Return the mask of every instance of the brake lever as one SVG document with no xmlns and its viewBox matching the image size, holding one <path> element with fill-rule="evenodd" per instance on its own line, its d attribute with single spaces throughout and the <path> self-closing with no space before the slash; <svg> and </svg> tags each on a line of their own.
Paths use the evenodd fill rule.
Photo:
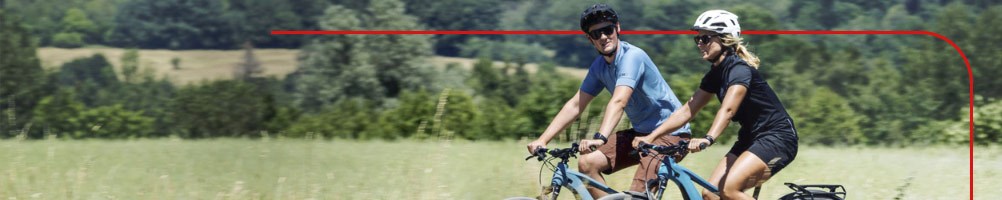
<svg viewBox="0 0 1002 200">
<path fill-rule="evenodd" d="M 541 149 L 537 149 L 536 153 L 525 158 L 526 161 L 536 156 L 538 161 L 543 161 L 547 151 L 545 148 L 539 148 Z"/>
</svg>

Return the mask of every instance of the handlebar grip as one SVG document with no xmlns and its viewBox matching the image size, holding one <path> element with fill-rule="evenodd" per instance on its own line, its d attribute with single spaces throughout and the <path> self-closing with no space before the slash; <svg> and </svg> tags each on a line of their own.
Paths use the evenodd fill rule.
<svg viewBox="0 0 1002 200">
<path fill-rule="evenodd" d="M 545 155 L 545 154 L 548 150 L 548 149 L 541 147 L 539 148 L 537 148 L 536 153 L 535 151 L 534 155 Z"/>
<path fill-rule="evenodd" d="M 534 157 L 535 157 L 539 160 L 542 161 L 545 156 L 546 152 L 548 151 L 547 149 L 543 147 L 540 147 L 536 149 L 536 150 L 533 154 L 528 157 L 525 158 L 525 160 L 528 160 Z"/>
<path fill-rule="evenodd" d="M 639 142 L 638 146 L 636 151 L 638 152 L 640 156 L 645 157 L 649 154 L 648 149 L 653 149 L 654 145 L 648 144 L 644 142 Z"/>
<path fill-rule="evenodd" d="M 707 149 L 705 148 L 708 147 L 708 143 L 700 143 L 699 148 L 701 150 Z"/>
</svg>

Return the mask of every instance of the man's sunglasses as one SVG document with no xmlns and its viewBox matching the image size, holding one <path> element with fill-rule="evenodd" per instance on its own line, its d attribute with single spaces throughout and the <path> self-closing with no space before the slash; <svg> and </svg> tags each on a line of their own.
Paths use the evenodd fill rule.
<svg viewBox="0 0 1002 200">
<path fill-rule="evenodd" d="M 598 39 L 603 35 L 612 35 L 615 31 L 615 24 L 611 24 L 604 27 L 589 31 L 588 34 L 592 39 Z"/>
<path fill-rule="evenodd" d="M 705 45 L 709 42 L 712 37 L 719 37 L 723 35 L 698 35 L 693 37 L 694 42 L 698 45 Z"/>
</svg>

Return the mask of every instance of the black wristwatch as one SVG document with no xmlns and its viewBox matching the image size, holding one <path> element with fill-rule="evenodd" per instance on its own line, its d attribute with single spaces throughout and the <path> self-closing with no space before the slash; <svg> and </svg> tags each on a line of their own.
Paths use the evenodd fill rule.
<svg viewBox="0 0 1002 200">
<path fill-rule="evenodd" d="M 713 145 L 715 143 L 715 139 L 710 135 L 706 135 L 705 138 L 706 139 L 709 141 L 710 145 Z"/>
<path fill-rule="evenodd" d="M 593 137 L 593 139 L 597 139 L 603 141 L 603 145 L 604 144 L 608 142 L 608 138 L 601 134 L 602 133 L 596 132 Z"/>
</svg>

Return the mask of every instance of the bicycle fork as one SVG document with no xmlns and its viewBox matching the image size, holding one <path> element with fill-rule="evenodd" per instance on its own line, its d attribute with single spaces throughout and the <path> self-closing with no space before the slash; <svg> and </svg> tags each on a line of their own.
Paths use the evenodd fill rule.
<svg viewBox="0 0 1002 200">
<path fill-rule="evenodd" d="M 571 189 L 571 190 L 577 199 L 594 199 L 589 192 L 588 194 L 586 183 L 589 181 L 582 180 L 578 178 L 573 178 L 574 175 L 568 173 L 567 164 L 565 163 L 559 163 L 557 166 L 552 179 L 551 180 L 551 185 L 550 189 L 552 199 L 556 199 L 557 195 L 558 197 L 563 186 L 565 186 Z M 606 190 L 607 193 L 613 190 Z"/>
<path fill-rule="evenodd" d="M 549 190 L 551 199 L 556 199 L 559 195 L 561 188 L 564 183 L 566 175 L 567 165 L 561 162 L 562 163 L 558 163 L 557 167 L 551 180 L 551 184 Z"/>
</svg>

